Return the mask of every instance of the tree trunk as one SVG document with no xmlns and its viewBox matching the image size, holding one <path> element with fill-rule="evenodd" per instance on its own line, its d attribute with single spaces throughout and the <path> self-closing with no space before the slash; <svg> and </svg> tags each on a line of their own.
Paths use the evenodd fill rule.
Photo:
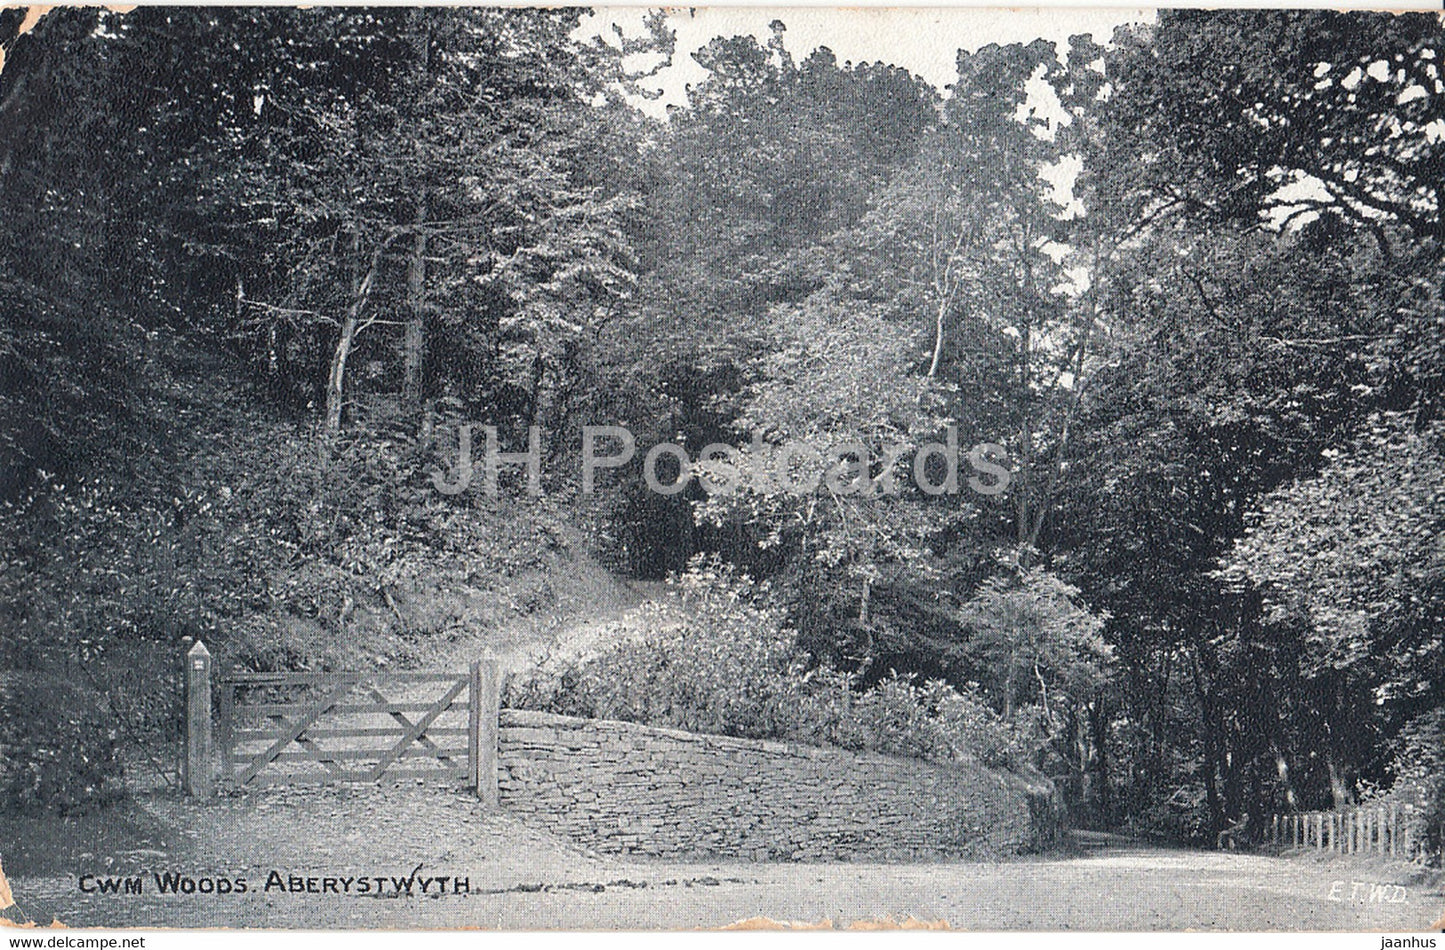
<svg viewBox="0 0 1445 950">
<path fill-rule="evenodd" d="M 415 208 L 413 218 L 415 229 L 407 266 L 405 308 L 406 313 L 402 344 L 403 377 L 402 381 L 401 408 L 406 419 L 417 423 L 422 410 L 422 375 L 425 345 L 425 300 L 427 236 L 425 229 L 429 211 L 428 185 L 421 154 L 417 152 L 413 157 L 416 162 L 414 169 Z M 429 84 L 431 21 L 426 11 L 413 11 L 410 25 L 413 54 L 411 95 L 420 102 Z"/>
<path fill-rule="evenodd" d="M 1342 811 L 1349 803 L 1349 793 L 1342 773 L 1333 750 L 1332 736 L 1331 741 L 1326 747 L 1325 756 L 1333 803 L 1335 811 Z"/>
<path fill-rule="evenodd" d="M 407 316 L 403 338 L 403 366 L 402 407 L 407 418 L 415 419 L 420 413 L 422 406 L 422 374 L 425 340 L 425 291 L 427 236 L 423 228 L 427 218 L 428 208 L 424 185 L 419 189 L 417 210 L 413 221 L 417 228 L 408 262 L 406 304 Z"/>
<path fill-rule="evenodd" d="M 382 257 L 392 238 L 386 238 L 373 252 L 368 269 L 362 274 L 359 269 L 355 271 L 351 303 L 341 325 L 337 343 L 329 367 L 325 406 L 325 430 L 328 440 L 339 433 L 343 411 L 344 383 L 346 364 L 357 334 L 362 329 L 361 320 L 366 310 Z M 346 244 L 349 253 L 355 255 L 360 241 L 355 233 L 348 235 Z"/>
<path fill-rule="evenodd" d="M 1338 811 L 1342 811 L 1351 803 L 1352 795 L 1345 771 L 1341 767 L 1338 754 L 1339 746 L 1339 733 L 1335 727 L 1336 720 L 1344 718 L 1341 712 L 1343 706 L 1340 680 L 1330 676 L 1328 700 L 1324 716 L 1325 746 L 1324 753 L 1334 808 Z"/>
<path fill-rule="evenodd" d="M 927 378 L 932 379 L 936 377 L 940 366 L 944 340 L 945 319 L 948 303 L 946 298 L 939 303 L 936 317 L 935 338 L 933 351 Z"/>
<path fill-rule="evenodd" d="M 346 364 L 353 345 L 358 324 L 357 308 L 354 303 L 342 323 L 339 338 L 331 360 L 326 393 L 325 418 L 325 430 L 329 438 L 333 437 L 339 432 L 341 423 L 344 389 L 344 379 Z"/>
<path fill-rule="evenodd" d="M 1089 804 L 1090 793 L 1085 768 L 1086 754 L 1078 709 L 1070 706 L 1063 718 L 1062 728 L 1055 736 L 1055 752 L 1065 764 L 1066 772 L 1060 782 L 1072 826 L 1093 827 Z"/>
<path fill-rule="evenodd" d="M 1219 787 L 1219 774 L 1222 768 L 1221 744 L 1213 713 L 1213 705 L 1204 675 L 1200 654 L 1202 647 L 1195 647 L 1193 667 L 1196 696 L 1200 706 L 1201 723 L 1203 730 L 1206 761 L 1205 773 L 1207 802 L 1210 815 L 1209 835 L 1213 835 L 1225 826 L 1224 814 L 1225 806 L 1221 799 Z"/>
<path fill-rule="evenodd" d="M 1027 302 L 1019 330 L 1019 380 L 1022 411 L 1017 512 L 1017 535 L 1020 567 L 1026 571 L 1032 564 L 1032 551 L 1030 543 L 1031 506 L 1029 494 L 1032 489 L 1030 482 L 1033 442 L 1031 413 L 1033 409 L 1030 391 L 1031 345 L 1033 311 L 1031 297 L 1033 286 L 1032 266 L 1028 256 L 1028 235 L 1026 227 L 1020 245 L 1023 276 L 1023 288 Z"/>
<path fill-rule="evenodd" d="M 1298 809 L 1299 803 L 1298 797 L 1293 785 L 1287 758 L 1277 745 L 1272 750 L 1274 755 L 1277 775 L 1285 792 L 1287 809 L 1292 812 Z"/>
<path fill-rule="evenodd" d="M 1021 569 L 1028 570 L 1032 563 L 1031 549 L 1029 545 L 1029 526 L 1031 518 L 1029 471 L 1031 461 L 1032 435 L 1031 421 L 1027 415 L 1030 410 L 1026 404 L 1020 431 L 1021 450 L 1018 476 L 1019 482 L 1017 490 L 1017 537 L 1019 556 L 1019 565 Z"/>
<path fill-rule="evenodd" d="M 1089 718 L 1091 731 L 1094 780 L 1098 813 L 1103 824 L 1107 826 L 1111 818 L 1112 804 L 1111 798 L 1109 761 L 1107 748 L 1108 730 L 1108 715 L 1104 699 L 1101 695 L 1089 706 Z"/>
</svg>

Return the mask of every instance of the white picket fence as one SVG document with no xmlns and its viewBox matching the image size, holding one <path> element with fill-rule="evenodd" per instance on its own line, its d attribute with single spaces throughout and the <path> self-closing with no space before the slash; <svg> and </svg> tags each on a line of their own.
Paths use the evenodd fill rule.
<svg viewBox="0 0 1445 950">
<path fill-rule="evenodd" d="M 1341 811 L 1323 811 L 1274 815 L 1270 824 L 1270 840 L 1273 845 L 1283 848 L 1310 849 L 1341 854 L 1372 854 L 1409 860 L 1417 857 L 1424 844 L 1415 835 L 1415 806 L 1393 804 L 1386 806 L 1358 807 Z"/>
</svg>

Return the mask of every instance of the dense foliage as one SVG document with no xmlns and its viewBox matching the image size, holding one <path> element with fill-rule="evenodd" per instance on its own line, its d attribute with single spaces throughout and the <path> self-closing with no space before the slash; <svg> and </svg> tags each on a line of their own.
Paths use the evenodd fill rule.
<svg viewBox="0 0 1445 950">
<path fill-rule="evenodd" d="M 117 801 L 121 795 L 121 765 L 117 751 L 117 730 L 113 721 L 96 707 L 88 692 L 59 675 L 0 673 L 0 700 L 7 712 L 0 720 L 0 812 L 80 814 Z"/>
<path fill-rule="evenodd" d="M 652 607 L 644 633 L 634 639 L 607 644 L 594 655 L 549 661 L 509 682 L 506 705 L 570 715 L 614 719 L 722 735 L 793 740 L 944 761 L 976 760 L 995 767 L 1030 768 L 1042 763 L 1042 740 L 1037 731 L 993 711 L 972 684 L 962 693 L 939 679 L 921 683 L 893 671 L 870 687 L 860 689 L 859 676 L 814 663 L 796 648 L 796 633 L 786 628 L 777 611 L 755 606 L 758 593 L 752 584 L 713 563 L 699 563 L 675 580 L 679 603 Z"/>
<path fill-rule="evenodd" d="M 443 648 L 561 611 L 559 591 L 596 562 L 643 581 L 681 572 L 690 608 L 660 610 L 647 636 L 550 666 L 515 694 L 533 705 L 744 735 L 784 736 L 945 758 L 960 754 L 1043 769 L 1061 786 L 1076 821 L 1205 841 L 1242 816 L 1343 804 L 1382 789 L 1428 807 L 1425 833 L 1440 840 L 1440 715 L 1445 706 L 1445 482 L 1445 224 L 1445 33 L 1434 15 L 1170 11 L 1113 35 L 960 50 L 955 81 L 941 90 L 895 66 L 791 49 L 782 21 L 765 38 L 719 37 L 694 54 L 706 75 L 665 119 L 647 114 L 640 79 L 675 53 L 662 14 L 637 35 L 592 31 L 579 10 L 63 8 L 17 37 L 24 10 L 0 14 L 0 606 L 7 683 L 57 676 L 79 688 L 75 709 L 112 709 L 141 745 L 164 742 L 174 699 L 155 689 L 180 637 L 205 636 L 224 660 L 263 669 L 421 663 Z M 735 446 L 744 469 L 786 444 L 849 445 L 849 477 L 800 495 L 762 478 L 713 495 L 701 476 L 666 496 L 646 488 L 641 460 L 654 442 Z M 105 747 L 40 750 L 16 729 L 16 701 L 5 703 L 0 753 L 34 779 L 7 799 L 82 807 L 110 775 Z M 501 472 L 501 494 L 436 492 L 465 422 L 496 426 L 502 450 L 521 451 L 535 425 L 543 461 L 539 496 L 519 467 Z M 921 445 L 997 445 L 1011 475 L 1003 493 L 923 491 L 909 461 Z M 580 428 L 626 424 L 638 456 L 579 492 Z"/>
</svg>

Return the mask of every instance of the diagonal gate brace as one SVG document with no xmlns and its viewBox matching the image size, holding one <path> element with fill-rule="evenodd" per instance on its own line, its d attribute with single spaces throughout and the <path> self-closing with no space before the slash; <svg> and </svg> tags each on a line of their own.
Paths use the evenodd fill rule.
<svg viewBox="0 0 1445 950">
<path fill-rule="evenodd" d="M 355 681 L 349 681 L 306 711 L 279 734 L 277 740 L 253 759 L 251 763 L 236 779 L 236 785 L 243 785 L 252 779 L 288 745 L 295 741 L 324 714 L 343 699 L 355 686 Z"/>
<path fill-rule="evenodd" d="M 448 690 L 446 694 L 415 723 L 408 728 L 404 736 L 382 756 L 375 767 L 367 774 L 366 781 L 379 781 L 387 768 L 394 764 L 406 748 L 418 740 L 432 723 L 445 711 L 468 684 L 467 679 L 460 679 Z"/>
</svg>

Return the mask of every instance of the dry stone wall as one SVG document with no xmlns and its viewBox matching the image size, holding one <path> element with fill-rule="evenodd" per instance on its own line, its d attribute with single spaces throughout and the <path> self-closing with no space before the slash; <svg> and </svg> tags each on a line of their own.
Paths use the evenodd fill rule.
<svg viewBox="0 0 1445 950">
<path fill-rule="evenodd" d="M 1050 842 L 1059 830 L 1050 788 L 976 766 L 932 764 L 910 759 L 777 742 L 711 736 L 613 721 L 582 719 L 535 712 L 503 709 L 499 729 L 498 779 L 501 806 L 603 852 L 793 860 L 893 860 L 948 856 L 987 857 L 1036 849 Z"/>
</svg>

